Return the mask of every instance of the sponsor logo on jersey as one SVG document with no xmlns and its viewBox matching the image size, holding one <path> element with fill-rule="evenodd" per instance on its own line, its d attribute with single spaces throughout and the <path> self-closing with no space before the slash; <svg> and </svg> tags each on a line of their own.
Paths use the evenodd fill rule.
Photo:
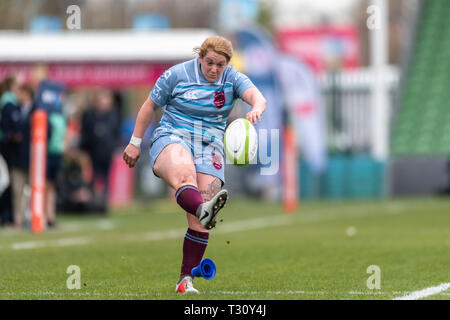
<svg viewBox="0 0 450 320">
<path fill-rule="evenodd" d="M 223 164 L 222 163 L 222 159 L 221 155 L 217 154 L 213 152 L 212 153 L 212 163 L 214 167 L 218 170 L 222 169 Z"/>
<path fill-rule="evenodd" d="M 226 100 L 225 99 L 225 95 L 224 90 L 220 90 L 222 91 L 215 91 L 214 94 L 214 105 L 218 108 L 222 108 L 225 104 Z"/>
</svg>

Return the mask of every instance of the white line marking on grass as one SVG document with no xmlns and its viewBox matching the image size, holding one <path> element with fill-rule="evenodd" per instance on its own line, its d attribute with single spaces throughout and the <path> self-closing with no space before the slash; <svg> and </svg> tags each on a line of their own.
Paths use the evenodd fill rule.
<svg viewBox="0 0 450 320">
<path fill-rule="evenodd" d="M 344 214 L 331 213 L 321 214 L 310 212 L 307 215 L 301 214 L 293 216 L 281 215 L 276 215 L 229 222 L 219 225 L 217 229 L 213 231 L 216 234 L 222 234 L 267 228 L 284 226 L 288 225 L 329 221 L 344 219 L 351 219 L 375 216 L 375 213 L 358 210 L 357 211 Z M 57 240 L 20 242 L 11 244 L 9 248 L 16 250 L 32 249 L 50 247 L 56 247 L 76 245 L 82 245 L 95 242 L 95 237 L 82 237 L 78 238 L 65 238 Z M 138 234 L 126 234 L 118 235 L 114 240 L 135 241 L 158 241 L 183 238 L 187 228 L 181 228 L 179 229 L 173 229 L 158 231 L 154 231 Z M 0 249 L 5 248 L 9 247 L 0 247 Z"/>
<path fill-rule="evenodd" d="M 443 283 L 439 285 L 434 287 L 430 287 L 419 291 L 412 292 L 412 293 L 405 296 L 399 297 L 394 298 L 393 300 L 415 300 L 438 294 L 449 289 L 450 287 L 450 283 Z"/>
<path fill-rule="evenodd" d="M 210 294 L 227 295 L 322 295 L 327 294 L 330 292 L 322 291 L 307 291 L 297 290 L 275 291 L 270 291 L 272 290 L 266 291 L 228 291 L 224 290 L 216 291 L 211 290 L 211 291 L 200 292 L 206 295 Z"/>
<path fill-rule="evenodd" d="M 83 230 L 83 226 L 82 223 L 78 222 L 66 222 L 62 224 L 60 228 L 56 230 L 51 230 L 55 233 L 62 232 L 77 232 Z"/>
<path fill-rule="evenodd" d="M 43 241 L 30 241 L 28 242 L 23 242 L 15 243 L 11 244 L 11 249 L 16 250 L 33 249 L 45 246 Z"/>
<path fill-rule="evenodd" d="M 49 241 L 37 241 L 19 242 L 11 244 L 10 248 L 14 250 L 26 250 L 39 248 L 52 247 L 61 247 L 79 245 L 84 245 L 92 242 L 91 238 L 85 237 L 79 237 L 77 238 L 63 238 L 52 241 L 48 240 Z"/>
<path fill-rule="evenodd" d="M 186 228 L 181 228 L 183 229 L 172 229 L 161 231 L 156 231 L 148 232 L 141 234 L 127 234 L 123 236 L 125 241 L 160 241 L 165 240 L 176 239 L 184 237 L 184 236 L 186 232 Z"/>
<path fill-rule="evenodd" d="M 102 230 L 111 230 L 115 228 L 116 226 L 114 222 L 110 220 L 103 220 L 98 223 L 98 228 Z"/>
<path fill-rule="evenodd" d="M 219 234 L 226 233 L 245 231 L 270 227 L 282 226 L 292 224 L 294 218 L 287 216 L 270 216 L 268 217 L 258 218 L 240 221 L 235 221 L 224 224 L 219 226 L 219 228 L 214 232 Z"/>
<path fill-rule="evenodd" d="M 266 217 L 244 220 L 230 222 L 222 225 L 213 232 L 216 234 L 223 234 L 233 232 L 245 231 L 255 229 L 259 229 L 269 227 L 279 226 L 291 224 L 293 220 L 291 217 L 283 216 L 270 216 Z M 186 228 L 182 228 L 178 229 L 172 229 L 161 231 L 157 231 L 147 232 L 143 234 L 130 234 L 124 235 L 125 240 L 132 241 L 140 240 L 149 241 L 158 241 L 183 238 L 186 232 Z"/>
<path fill-rule="evenodd" d="M 91 239 L 90 239 L 86 237 L 81 237 L 77 238 L 65 238 L 57 240 L 54 245 L 57 246 L 68 246 L 79 245 L 83 245 L 91 243 Z"/>
<path fill-rule="evenodd" d="M 384 295 L 389 296 L 402 294 L 404 295 L 412 293 L 408 292 L 402 292 L 396 291 L 392 292 L 374 291 L 352 291 L 348 292 L 332 291 L 314 291 L 292 290 L 286 290 L 274 291 L 270 290 L 266 291 L 247 291 L 208 290 L 200 292 L 201 295 L 225 295 L 236 296 L 247 295 L 258 296 L 267 295 L 271 296 L 288 295 L 322 296 L 327 295 L 338 297 L 344 297 L 349 295 L 372 296 L 377 296 Z M 149 293 L 127 292 L 101 292 L 94 290 L 95 291 L 67 292 L 42 291 L 34 292 L 1 292 L 1 295 L 11 296 L 15 297 L 20 296 L 76 296 L 80 297 L 85 296 L 87 297 L 92 296 L 98 297 L 102 296 L 117 297 L 150 297 L 166 295 L 170 295 L 171 292 L 155 292 Z M 450 296 L 450 293 L 441 292 L 441 295 Z"/>
<path fill-rule="evenodd" d="M 365 296 L 377 296 L 386 295 L 386 296 L 393 295 L 404 294 L 408 294 L 411 292 L 401 292 L 397 291 L 393 292 L 375 291 L 351 291 L 347 292 L 341 291 L 314 291 L 294 290 L 274 291 L 270 290 L 266 291 L 232 291 L 222 290 L 216 291 L 212 290 L 210 291 L 206 291 L 201 293 L 208 294 L 233 295 L 233 296 L 238 295 L 294 295 L 328 295 L 332 296 L 341 297 L 350 295 Z"/>
<path fill-rule="evenodd" d="M 275 291 L 228 291 L 224 290 L 220 291 L 215 291 L 205 291 L 204 294 L 210 294 L 233 295 L 327 295 L 340 296 L 353 295 L 364 296 L 397 295 L 401 294 L 406 295 L 410 295 L 415 294 L 410 292 L 402 292 L 396 291 L 392 292 L 376 291 L 352 291 L 346 292 L 324 291 L 309 291 L 297 290 Z M 441 295 L 450 296 L 450 293 L 442 292 Z M 438 292 L 437 292 L 432 294 L 437 294 L 441 292 Z"/>
<path fill-rule="evenodd" d="M 388 205 L 387 208 L 386 207 L 388 213 L 393 214 L 400 214 L 405 211 L 405 205 L 400 203 L 392 203 Z"/>
</svg>

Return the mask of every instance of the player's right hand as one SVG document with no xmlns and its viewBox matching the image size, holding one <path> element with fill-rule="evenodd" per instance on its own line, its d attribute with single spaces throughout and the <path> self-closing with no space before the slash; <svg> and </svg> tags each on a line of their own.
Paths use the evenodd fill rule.
<svg viewBox="0 0 450 320">
<path fill-rule="evenodd" d="M 129 168 L 133 168 L 135 165 L 140 156 L 140 148 L 135 146 L 131 144 L 128 144 L 123 153 L 123 159 L 125 162 L 129 167 Z"/>
</svg>

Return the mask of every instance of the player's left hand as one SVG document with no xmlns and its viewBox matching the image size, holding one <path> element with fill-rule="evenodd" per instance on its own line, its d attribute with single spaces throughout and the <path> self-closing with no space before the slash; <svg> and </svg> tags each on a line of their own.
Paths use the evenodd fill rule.
<svg viewBox="0 0 450 320">
<path fill-rule="evenodd" d="M 262 112 L 259 110 L 252 110 L 246 114 L 246 119 L 254 125 L 258 122 L 262 121 L 261 120 L 261 118 Z"/>
</svg>

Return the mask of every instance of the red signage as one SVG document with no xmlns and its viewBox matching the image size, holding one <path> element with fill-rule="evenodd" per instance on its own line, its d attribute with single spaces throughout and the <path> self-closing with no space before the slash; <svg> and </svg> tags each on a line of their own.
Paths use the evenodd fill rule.
<svg viewBox="0 0 450 320">
<path fill-rule="evenodd" d="M 115 63 L 111 62 L 105 63 L 70 63 L 33 64 L 29 63 L 0 63 L 0 80 L 9 74 L 16 74 L 28 81 L 36 77 L 40 78 L 44 77 L 48 80 L 63 83 L 69 88 L 83 86 L 100 86 L 104 87 L 117 88 L 129 86 L 144 86 L 153 85 L 161 74 L 174 64 L 160 63 L 133 63 L 121 62 Z"/>
<path fill-rule="evenodd" d="M 281 51 L 291 54 L 301 59 L 311 67 L 314 71 L 318 72 L 337 68 L 342 69 L 355 68 L 359 66 L 360 58 L 360 47 L 358 31 L 355 27 L 320 27 L 318 28 L 309 28 L 281 29 L 277 31 L 278 44 Z"/>
</svg>

